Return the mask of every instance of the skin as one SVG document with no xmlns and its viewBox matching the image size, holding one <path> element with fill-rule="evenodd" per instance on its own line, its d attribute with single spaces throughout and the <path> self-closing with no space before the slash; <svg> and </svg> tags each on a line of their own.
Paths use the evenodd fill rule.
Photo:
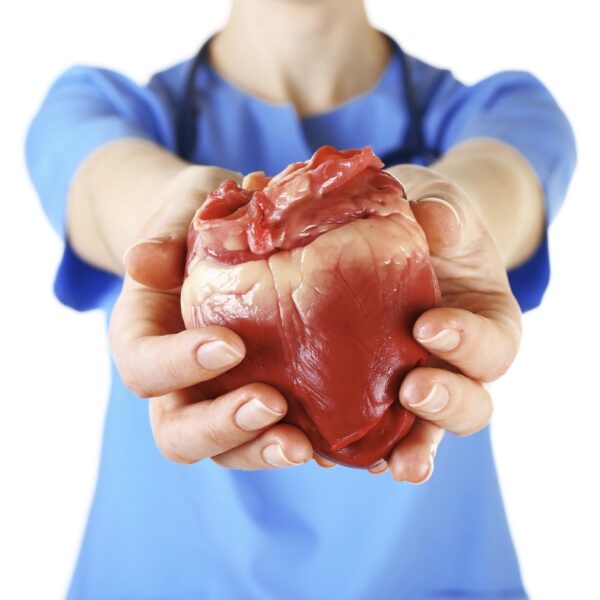
<svg viewBox="0 0 600 600">
<path fill-rule="evenodd" d="M 210 457 L 223 467 L 246 469 L 289 467 L 314 459 L 323 467 L 333 464 L 313 455 L 312 445 L 301 430 L 279 422 L 288 407 L 280 392 L 264 384 L 254 383 L 212 400 L 197 401 L 194 385 L 219 375 L 244 359 L 244 340 L 222 326 L 184 331 L 179 300 L 188 223 L 207 193 L 228 177 L 240 180 L 242 175 L 211 166 L 192 166 L 146 140 L 130 139 L 107 144 L 88 157 L 74 179 L 69 198 L 68 231 L 74 250 L 91 263 L 124 276 L 124 284 L 111 319 L 110 344 L 123 381 L 136 394 L 150 399 L 150 418 L 157 446 L 167 458 L 187 464 Z M 395 480 L 420 483 L 432 476 L 434 455 L 445 431 L 467 436 L 486 426 L 492 414 L 492 400 L 484 385 L 503 374 L 516 356 L 521 334 L 520 311 L 508 285 L 506 269 L 525 261 L 540 243 L 544 224 L 543 198 L 540 184 L 528 162 L 514 149 L 494 139 L 474 139 L 453 148 L 430 168 L 401 164 L 390 169 L 405 185 L 413 210 L 426 235 L 443 295 L 443 307 L 424 312 L 415 324 L 413 334 L 437 359 L 435 366 L 412 370 L 399 389 L 399 401 L 420 417 L 411 433 L 373 473 L 391 472 Z M 210 47 L 213 66 L 242 89 L 273 102 L 292 102 L 301 115 L 326 110 L 372 87 L 387 62 L 389 50 L 369 24 L 361 1 L 331 0 L 234 0 L 229 21 Z"/>
</svg>

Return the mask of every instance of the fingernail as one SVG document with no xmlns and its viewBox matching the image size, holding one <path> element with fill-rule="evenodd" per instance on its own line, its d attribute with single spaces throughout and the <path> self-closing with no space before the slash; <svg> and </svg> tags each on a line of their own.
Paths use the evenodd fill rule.
<svg viewBox="0 0 600 600">
<path fill-rule="evenodd" d="M 220 370 L 238 363 L 244 355 L 231 346 L 220 340 L 217 340 L 200 345 L 196 353 L 197 361 L 202 367 L 208 370 Z"/>
<path fill-rule="evenodd" d="M 433 336 L 428 338 L 417 336 L 417 340 L 431 350 L 447 352 L 456 349 L 460 342 L 460 333 L 454 329 L 442 329 L 440 332 Z"/>
<path fill-rule="evenodd" d="M 460 226 L 460 218 L 458 213 L 454 206 L 449 202 L 439 198 L 427 197 L 415 201 L 418 203 L 428 202 L 435 203 L 442 205 L 449 209 L 452 213 L 458 225 Z"/>
<path fill-rule="evenodd" d="M 272 444 L 265 447 L 262 452 L 263 459 L 270 465 L 277 468 L 296 466 L 303 464 L 300 462 L 294 462 L 288 459 L 284 454 L 281 445 L 277 444 Z"/>
<path fill-rule="evenodd" d="M 151 243 L 159 244 L 167 242 L 172 240 L 175 238 L 175 234 L 167 233 L 143 239 L 138 243 L 142 244 Z"/>
<path fill-rule="evenodd" d="M 445 386 L 439 383 L 435 383 L 429 393 L 424 399 L 414 402 L 409 401 L 408 404 L 409 407 L 416 410 L 421 413 L 427 413 L 431 414 L 439 412 L 447 406 L 449 399 L 449 393 Z"/>
<path fill-rule="evenodd" d="M 380 460 L 376 464 L 369 468 L 369 472 L 376 475 L 383 474 L 387 471 L 388 467 L 388 462 L 384 459 Z"/>
<path fill-rule="evenodd" d="M 268 407 L 255 397 L 241 406 L 234 415 L 234 421 L 239 428 L 245 431 L 254 431 L 267 426 L 275 422 L 284 415 L 283 411 L 277 412 Z"/>
<path fill-rule="evenodd" d="M 337 464 L 315 453 L 313 453 L 313 459 L 320 467 L 325 468 L 332 468 L 336 466 L 337 466 Z"/>
</svg>

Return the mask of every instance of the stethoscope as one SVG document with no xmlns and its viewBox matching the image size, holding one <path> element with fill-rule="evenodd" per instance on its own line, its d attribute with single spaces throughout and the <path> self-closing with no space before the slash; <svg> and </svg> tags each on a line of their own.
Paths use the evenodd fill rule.
<svg viewBox="0 0 600 600">
<path fill-rule="evenodd" d="M 424 165 L 428 165 L 435 161 L 438 157 L 427 148 L 422 129 L 422 116 L 416 96 L 416 90 L 412 83 L 410 62 L 407 56 L 397 43 L 390 37 L 386 36 L 399 56 L 402 70 L 405 98 L 409 119 L 408 128 L 404 141 L 399 142 L 399 147 L 381 158 L 386 167 L 398 164 L 409 163 Z M 197 73 L 201 66 L 208 58 L 209 39 L 201 48 L 191 63 L 187 77 L 183 99 L 180 110 L 178 124 L 178 141 L 179 155 L 186 160 L 191 160 L 196 146 L 197 136 L 198 101 L 196 87 Z"/>
</svg>

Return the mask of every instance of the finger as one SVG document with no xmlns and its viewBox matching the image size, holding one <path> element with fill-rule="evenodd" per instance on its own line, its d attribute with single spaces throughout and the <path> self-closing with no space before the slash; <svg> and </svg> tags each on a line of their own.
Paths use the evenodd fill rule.
<svg viewBox="0 0 600 600">
<path fill-rule="evenodd" d="M 180 237 L 173 233 L 168 233 L 142 240 L 128 249 L 123 257 L 123 261 L 126 272 L 136 281 L 156 290 L 170 290 L 180 287 L 183 282 L 187 249 L 186 245 Z"/>
<path fill-rule="evenodd" d="M 177 199 L 176 204 L 172 204 L 169 211 L 162 209 L 150 217 L 145 227 L 147 236 L 127 249 L 123 257 L 123 261 L 126 272 L 136 281 L 150 288 L 161 290 L 173 289 L 182 285 L 187 253 L 187 240 L 188 230 L 195 213 L 206 197 L 206 192 L 192 187 L 183 187 L 179 182 L 170 193 Z"/>
<path fill-rule="evenodd" d="M 464 192 L 449 182 L 438 184 L 439 190 L 433 184 L 427 186 L 427 195 L 410 203 L 413 214 L 424 232 L 436 272 L 444 293 L 454 290 L 457 271 L 461 273 L 459 290 L 465 292 L 464 279 L 468 278 L 470 291 L 483 290 L 490 286 L 509 292 L 509 287 L 505 267 L 493 240 L 487 233 L 478 213 L 466 198 Z M 484 255 L 485 262 L 480 261 Z"/>
<path fill-rule="evenodd" d="M 248 190 L 255 191 L 262 191 L 268 184 L 273 177 L 267 177 L 263 171 L 254 171 L 256 172 L 251 172 L 245 175 L 241 184 L 241 187 Z"/>
<path fill-rule="evenodd" d="M 413 328 L 413 334 L 416 340 L 433 354 L 456 367 L 466 375 L 481 381 L 490 382 L 501 376 L 512 363 L 518 351 L 521 337 L 521 322 L 519 309 L 511 296 L 502 294 L 498 297 L 484 296 L 478 300 L 478 305 L 473 307 L 479 314 L 469 310 L 445 307 L 432 309 L 422 314 L 417 320 Z"/>
<path fill-rule="evenodd" d="M 373 466 L 368 469 L 369 473 L 377 475 L 383 474 L 388 471 L 389 463 L 384 458 L 377 463 Z"/>
<path fill-rule="evenodd" d="M 111 347 L 118 370 L 125 385 L 137 395 L 143 397 L 160 396 L 175 390 L 191 386 L 215 377 L 238 364 L 245 356 L 245 347 L 241 338 L 234 332 L 221 326 L 213 326 L 197 329 L 184 330 L 179 304 L 179 295 L 150 290 L 126 279 L 123 290 L 114 308 L 109 331 Z"/>
<path fill-rule="evenodd" d="M 413 165 L 399 165 L 394 168 L 394 174 L 405 186 L 412 211 L 417 221 L 425 233 L 432 256 L 446 258 L 451 258 L 462 251 L 462 246 L 477 235 L 477 226 L 480 222 L 477 214 L 466 200 L 464 190 L 430 168 Z"/>
<path fill-rule="evenodd" d="M 312 446 L 306 435 L 297 428 L 287 424 L 279 424 L 270 428 L 252 441 L 212 458 L 216 463 L 224 467 L 247 470 L 282 468 L 297 466 L 303 464 L 312 458 L 313 454 Z"/>
<path fill-rule="evenodd" d="M 287 405 L 282 395 L 272 387 L 261 383 L 253 383 L 223 395 L 214 400 L 193 401 L 193 389 L 184 390 L 178 393 L 152 399 L 150 403 L 150 418 L 156 444 L 164 456 L 173 461 L 187 464 L 218 455 L 238 446 L 243 445 L 260 435 L 263 430 L 280 420 L 287 410 Z"/>
<path fill-rule="evenodd" d="M 336 466 L 336 463 L 333 462 L 317 454 L 318 453 L 313 453 L 313 458 L 318 465 L 324 468 L 331 468 Z"/>
<path fill-rule="evenodd" d="M 427 420 L 457 435 L 468 435 L 479 431 L 489 423 L 493 410 L 491 397 L 487 389 L 481 384 L 464 376 L 444 369 L 418 368 L 411 371 L 402 382 L 399 394 L 401 404 L 417 416 Z"/>
<path fill-rule="evenodd" d="M 429 479 L 433 472 L 435 454 L 445 432 L 438 426 L 433 423 L 418 419 L 408 435 L 394 449 L 388 459 L 391 474 L 396 481 L 405 481 L 415 484 L 423 483 Z"/>
<path fill-rule="evenodd" d="M 449 257 L 454 254 L 463 241 L 464 233 L 464 224 L 467 220 L 463 213 L 462 207 L 443 198 L 443 192 L 439 192 L 441 197 L 427 197 L 422 199 L 411 201 L 411 207 L 414 215 L 425 234 L 432 256 Z"/>
</svg>

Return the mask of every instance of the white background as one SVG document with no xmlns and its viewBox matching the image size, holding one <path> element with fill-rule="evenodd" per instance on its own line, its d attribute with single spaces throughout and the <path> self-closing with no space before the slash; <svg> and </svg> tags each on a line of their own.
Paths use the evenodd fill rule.
<svg viewBox="0 0 600 600">
<path fill-rule="evenodd" d="M 99 313 L 76 314 L 58 304 L 50 289 L 62 246 L 43 216 L 27 177 L 22 157 L 25 128 L 54 76 L 72 63 L 98 64 L 120 70 L 142 83 L 154 72 L 191 55 L 203 40 L 223 22 L 228 3 L 181 0 L 26 1 L 3 3 L 0 13 L 1 109 L 0 113 L 1 267 L 2 396 L 0 418 L 0 598 L 13 599 L 63 598 L 78 548 L 94 485 L 108 385 L 108 362 L 103 341 L 104 320 Z M 596 142 L 599 138 L 597 62 L 600 53 L 593 15 L 583 2 L 424 0 L 368 1 L 374 23 L 397 38 L 408 51 L 433 64 L 452 68 L 458 77 L 471 83 L 497 70 L 511 68 L 531 70 L 545 82 L 573 122 L 579 144 L 579 166 L 562 213 L 551 229 L 552 281 L 542 307 L 525 317 L 523 347 L 515 366 L 495 388 L 496 407 L 493 435 L 507 507 L 527 587 L 534 599 L 600 599 L 598 452 L 600 327 L 596 316 L 599 293 L 597 261 L 600 217 Z"/>
</svg>

